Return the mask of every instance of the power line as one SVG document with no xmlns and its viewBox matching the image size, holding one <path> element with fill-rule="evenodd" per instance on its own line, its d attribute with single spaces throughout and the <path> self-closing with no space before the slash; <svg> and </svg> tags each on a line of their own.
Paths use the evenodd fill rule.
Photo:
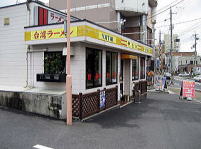
<svg viewBox="0 0 201 149">
<path fill-rule="evenodd" d="M 169 10 L 171 8 L 168 8 L 164 10 L 149 17 L 146 19 L 148 20 L 156 16 Z M 176 6 L 185 0 L 180 0 L 180 1 L 170 7 L 175 7 Z"/>
<path fill-rule="evenodd" d="M 196 21 L 201 20 L 201 18 L 198 18 L 190 20 L 180 22 L 174 23 L 174 25 L 178 25 L 192 22 Z M 170 26 L 168 25 L 163 25 L 165 26 L 159 26 L 155 28 L 160 28 Z"/>
<path fill-rule="evenodd" d="M 160 11 L 168 7 L 168 8 L 174 3 L 178 1 L 179 0 L 176 0 L 167 5 L 158 10 L 159 11 Z"/>
<path fill-rule="evenodd" d="M 197 28 L 201 26 L 201 22 L 198 25 L 196 24 L 186 30 L 182 31 L 182 33 L 180 34 L 180 37 L 181 37 L 187 34 L 187 33 L 194 31 Z M 183 33 L 183 34 L 182 34 Z"/>
</svg>

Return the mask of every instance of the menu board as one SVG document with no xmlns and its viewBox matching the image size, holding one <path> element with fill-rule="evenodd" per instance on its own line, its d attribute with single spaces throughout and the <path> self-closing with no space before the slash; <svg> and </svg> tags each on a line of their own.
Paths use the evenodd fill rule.
<svg viewBox="0 0 201 149">
<path fill-rule="evenodd" d="M 181 87 L 182 92 L 182 96 L 184 97 L 191 98 L 195 98 L 195 82 L 193 81 L 183 81 L 182 84 L 182 89 Z"/>
</svg>

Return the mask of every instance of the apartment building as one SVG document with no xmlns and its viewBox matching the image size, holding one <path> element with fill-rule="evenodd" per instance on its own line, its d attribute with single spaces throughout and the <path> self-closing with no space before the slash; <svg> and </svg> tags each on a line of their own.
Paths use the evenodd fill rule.
<svg viewBox="0 0 201 149">
<path fill-rule="evenodd" d="M 173 47 L 172 52 L 178 52 L 180 48 L 180 43 L 179 36 L 177 34 L 173 34 L 172 45 Z M 171 48 L 171 39 L 170 34 L 166 34 L 164 35 L 164 39 L 165 53 L 166 53 L 170 52 Z"/>
<path fill-rule="evenodd" d="M 135 40 L 140 41 L 146 44 L 150 45 L 154 45 L 154 25 L 156 22 L 156 18 L 152 15 L 155 13 L 157 5 L 157 0 L 72 0 L 72 15 L 82 19 L 86 19 L 106 27 L 116 32 L 118 32 L 126 36 Z M 66 11 L 66 0 L 60 0 L 59 2 L 55 0 L 50 0 L 49 5 L 54 8 L 59 10 Z"/>
</svg>

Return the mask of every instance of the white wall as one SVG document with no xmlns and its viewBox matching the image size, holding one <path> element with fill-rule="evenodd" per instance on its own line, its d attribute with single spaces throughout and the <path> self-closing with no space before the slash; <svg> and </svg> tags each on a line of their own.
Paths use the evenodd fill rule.
<svg viewBox="0 0 201 149">
<path fill-rule="evenodd" d="M 93 45 L 81 43 L 74 43 L 73 45 L 72 43 L 72 48 L 74 55 L 75 56 L 71 56 L 71 63 L 72 83 L 72 90 L 73 94 L 86 93 L 94 92 L 98 90 L 98 89 L 102 90 L 105 88 L 112 88 L 117 86 L 118 85 L 119 87 L 119 78 L 117 84 L 111 85 L 106 86 L 106 51 L 111 51 L 118 52 L 115 50 L 111 49 Z M 48 49 L 48 51 L 61 51 L 65 45 L 66 44 L 50 44 L 48 45 L 43 45 L 33 46 L 31 50 L 36 52 L 29 53 L 29 86 L 31 87 L 44 89 L 48 89 L 61 90 L 65 91 L 65 83 L 58 83 L 52 82 L 54 83 L 46 82 L 37 82 L 36 79 L 36 75 L 40 73 L 44 73 L 44 53 L 42 50 Z M 103 50 L 102 51 L 102 87 L 99 87 L 90 89 L 86 89 L 86 47 Z M 118 63 L 118 75 L 119 77 L 120 69 L 120 53 L 118 57 L 119 58 Z"/>
<path fill-rule="evenodd" d="M 25 87 L 26 85 L 26 78 L 27 74 L 26 67 L 26 48 L 24 40 L 24 26 L 26 26 L 28 22 L 27 21 L 26 5 L 20 5 L 13 7 L 1 8 L 0 11 L 0 64 L 0 86 L 8 86 Z M 10 25 L 4 25 L 4 18 L 9 18 L 10 22 Z"/>
</svg>

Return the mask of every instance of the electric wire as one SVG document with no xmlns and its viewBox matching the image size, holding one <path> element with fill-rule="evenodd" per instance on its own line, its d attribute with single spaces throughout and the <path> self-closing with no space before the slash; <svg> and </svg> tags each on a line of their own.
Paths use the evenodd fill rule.
<svg viewBox="0 0 201 149">
<path fill-rule="evenodd" d="M 159 11 L 160 11 L 167 8 L 168 6 L 168 8 L 173 4 L 179 0 L 176 0 L 167 5 L 158 10 Z"/>
<path fill-rule="evenodd" d="M 197 21 L 201 20 L 201 18 L 198 18 L 190 20 L 174 23 L 173 25 L 179 25 L 189 23 L 196 21 Z M 164 25 L 163 26 L 159 26 L 155 27 L 158 28 L 167 27 L 171 25 Z"/>
<path fill-rule="evenodd" d="M 167 8 L 164 10 L 155 14 L 154 14 L 146 19 L 147 20 L 151 19 L 156 16 L 160 15 L 160 14 L 165 12 L 169 10 L 171 6 L 172 7 L 175 7 L 176 6 L 186 0 L 181 0 L 175 4 L 170 6 L 169 8 Z"/>
</svg>

